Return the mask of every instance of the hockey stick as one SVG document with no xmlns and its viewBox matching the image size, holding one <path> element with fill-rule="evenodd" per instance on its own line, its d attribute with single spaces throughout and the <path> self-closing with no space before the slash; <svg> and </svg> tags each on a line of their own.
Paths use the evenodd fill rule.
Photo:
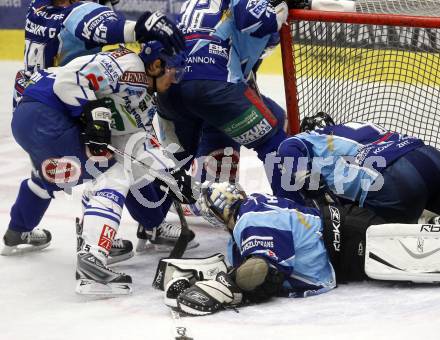
<svg viewBox="0 0 440 340">
<path fill-rule="evenodd" d="M 182 208 L 181 203 L 174 199 L 173 200 L 173 204 L 175 208 L 179 218 L 181 225 L 181 232 L 178 238 L 174 247 L 169 254 L 169 258 L 181 258 L 183 255 L 189 243 L 194 237 L 194 233 L 190 230 L 185 216 Z"/>
<path fill-rule="evenodd" d="M 148 164 L 135 158 L 135 157 L 115 147 L 110 144 L 107 144 L 107 149 L 123 158 L 128 157 L 133 163 L 138 165 L 144 168 L 150 176 L 154 177 L 161 181 L 165 183 L 170 190 L 176 187 L 176 183 L 174 179 L 171 175 L 166 175 L 160 171 L 154 169 Z M 195 185 L 190 187 L 183 182 L 182 185 L 191 190 L 195 189 L 199 190 L 201 185 L 197 182 L 193 184 Z M 183 199 L 183 195 L 178 187 L 177 190 L 173 191 L 179 199 Z M 163 191 L 168 192 L 164 188 Z"/>
<path fill-rule="evenodd" d="M 169 258 L 181 258 L 186 250 L 188 244 L 193 238 L 194 233 L 190 230 L 187 222 L 180 202 L 174 198 L 172 198 L 174 206 L 178 214 L 181 225 L 181 232 L 178 238 L 174 247 L 170 253 Z M 170 178 L 164 175 L 160 172 L 151 168 L 149 165 L 137 159 L 133 156 L 115 147 L 108 143 L 107 149 L 118 155 L 122 157 L 128 157 L 132 162 L 141 166 L 147 171 L 149 175 L 157 178 L 163 182 L 168 185 L 168 190 L 164 190 L 167 194 L 168 192 L 174 184 Z M 184 196 L 179 192 L 182 197 Z"/>
</svg>

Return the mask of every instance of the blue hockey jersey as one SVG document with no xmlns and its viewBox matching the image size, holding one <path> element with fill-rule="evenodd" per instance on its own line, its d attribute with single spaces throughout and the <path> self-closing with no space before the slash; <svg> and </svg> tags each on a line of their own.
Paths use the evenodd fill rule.
<svg viewBox="0 0 440 340">
<path fill-rule="evenodd" d="M 323 223 L 321 219 L 319 210 L 302 206 L 288 199 L 262 194 L 251 194 L 240 206 L 235 227 L 233 233 L 233 237 L 228 246 L 229 261 L 236 267 L 247 257 L 251 255 L 257 255 L 263 257 L 285 274 L 286 278 L 284 285 L 292 297 L 303 297 L 323 293 L 336 287 L 335 274 L 326 251 L 322 237 Z"/>
<path fill-rule="evenodd" d="M 351 122 L 299 134 L 287 139 L 280 144 L 277 155 L 282 158 L 283 170 L 287 177 L 296 176 L 296 180 L 307 177 L 311 179 L 320 179 L 333 193 L 352 201 L 358 201 L 361 206 L 375 181 L 379 179 L 382 172 L 395 161 L 410 151 L 425 144 L 422 140 L 390 131 L 372 123 L 365 123 Z M 296 198 L 297 193 L 285 185 L 277 194 L 287 197 Z M 311 187 L 307 189 L 317 189 L 316 183 L 306 183 Z M 297 187 L 296 190 L 303 189 Z"/>
<path fill-rule="evenodd" d="M 262 54 L 273 34 L 277 34 L 279 26 L 274 8 L 267 0 L 187 0 L 183 5 L 179 20 L 179 27 L 185 35 L 188 55 L 186 72 L 184 80 L 201 79 L 219 80 L 235 83 L 245 79 Z"/>
<path fill-rule="evenodd" d="M 53 6 L 51 0 L 32 0 L 26 16 L 25 33 L 25 53 L 24 58 L 25 70 L 28 76 L 38 70 L 54 66 L 62 66 L 78 56 L 94 54 L 100 51 L 101 47 L 106 44 L 113 44 L 121 42 L 134 42 L 134 28 L 135 22 L 127 21 L 120 15 L 108 8 L 93 2 L 76 2 L 67 7 Z"/>
</svg>

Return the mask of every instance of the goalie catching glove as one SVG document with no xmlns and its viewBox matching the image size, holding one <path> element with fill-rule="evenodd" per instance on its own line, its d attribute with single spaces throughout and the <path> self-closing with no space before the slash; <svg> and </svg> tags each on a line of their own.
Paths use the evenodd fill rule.
<svg viewBox="0 0 440 340">
<path fill-rule="evenodd" d="M 92 155 L 97 156 L 106 154 L 108 152 L 107 145 L 111 143 L 111 129 L 112 113 L 107 107 L 110 99 L 105 98 L 87 102 L 83 107 L 83 113 L 81 119 L 85 126 L 82 135 L 83 141 L 88 147 Z"/>
<path fill-rule="evenodd" d="M 229 275 L 224 272 L 219 272 L 214 280 L 197 281 L 194 286 L 186 289 L 181 293 L 177 297 L 179 311 L 183 312 L 189 315 L 200 316 L 214 313 L 222 309 L 235 306 L 240 304 L 242 300 L 242 295 L 241 291 L 233 281 Z"/>
</svg>

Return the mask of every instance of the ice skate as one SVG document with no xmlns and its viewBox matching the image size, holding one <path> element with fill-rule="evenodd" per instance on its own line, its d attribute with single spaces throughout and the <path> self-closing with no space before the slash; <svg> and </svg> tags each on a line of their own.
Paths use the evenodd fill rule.
<svg viewBox="0 0 440 340">
<path fill-rule="evenodd" d="M 3 238 L 4 246 L 0 254 L 6 256 L 25 253 L 40 250 L 45 248 L 49 246 L 51 241 L 51 234 L 48 230 L 35 228 L 37 229 L 27 232 L 19 232 L 9 229 L 6 232 Z"/>
<path fill-rule="evenodd" d="M 106 295 L 110 296 L 119 295 L 129 295 L 132 291 L 132 281 L 131 276 L 121 273 L 116 272 L 106 266 L 102 260 L 90 252 L 84 251 L 80 251 L 77 255 L 77 261 L 76 278 L 77 282 L 76 287 L 76 293 L 84 295 Z"/>
<path fill-rule="evenodd" d="M 131 241 L 120 238 L 113 240 L 112 246 L 109 252 L 109 256 L 107 261 L 107 265 L 111 265 L 117 263 L 127 260 L 133 257 L 134 255 L 133 249 L 133 245 Z M 83 228 L 79 218 L 76 218 L 76 224 L 77 240 L 78 244 L 77 248 L 78 252 L 82 247 L 83 242 L 82 233 Z"/>
<path fill-rule="evenodd" d="M 146 230 L 143 226 L 139 224 L 137 234 L 138 240 L 136 248 L 136 253 L 145 253 L 150 251 L 165 252 L 170 252 L 174 247 L 180 235 L 181 231 L 181 226 L 170 223 L 163 221 L 159 226 L 154 228 L 151 230 Z M 192 236 L 190 241 L 186 249 L 192 249 L 198 247 L 200 244 L 194 241 L 195 234 L 190 230 Z"/>
</svg>

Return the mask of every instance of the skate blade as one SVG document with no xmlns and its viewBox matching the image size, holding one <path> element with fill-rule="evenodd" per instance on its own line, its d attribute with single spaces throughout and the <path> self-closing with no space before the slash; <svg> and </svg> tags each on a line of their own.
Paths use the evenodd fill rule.
<svg viewBox="0 0 440 340">
<path fill-rule="evenodd" d="M 42 245 L 38 246 L 28 245 L 21 245 L 22 247 L 18 246 L 20 245 L 14 246 L 7 246 L 5 244 L 0 253 L 0 255 L 5 256 L 11 256 L 24 254 L 26 253 L 38 251 L 46 248 L 50 245 L 50 241 L 49 243 Z"/>
<path fill-rule="evenodd" d="M 114 296 L 127 295 L 131 294 L 133 290 L 132 283 L 111 283 L 105 284 L 97 282 L 92 280 L 84 279 L 78 279 L 75 290 L 77 294 L 84 295 Z"/>
<path fill-rule="evenodd" d="M 138 245 L 136 248 L 136 252 L 141 255 L 143 254 L 154 253 L 167 253 L 171 252 L 174 248 L 174 245 L 162 244 L 156 244 L 148 243 L 148 244 L 144 246 L 144 244 L 142 247 Z M 199 246 L 199 242 L 191 241 L 187 246 L 186 250 L 188 250 L 196 248 Z"/>
<path fill-rule="evenodd" d="M 132 251 L 129 253 L 128 253 L 118 256 L 109 256 L 107 261 L 107 265 L 111 265 L 117 263 L 127 260 L 133 257 L 134 256 L 134 252 Z"/>
</svg>

